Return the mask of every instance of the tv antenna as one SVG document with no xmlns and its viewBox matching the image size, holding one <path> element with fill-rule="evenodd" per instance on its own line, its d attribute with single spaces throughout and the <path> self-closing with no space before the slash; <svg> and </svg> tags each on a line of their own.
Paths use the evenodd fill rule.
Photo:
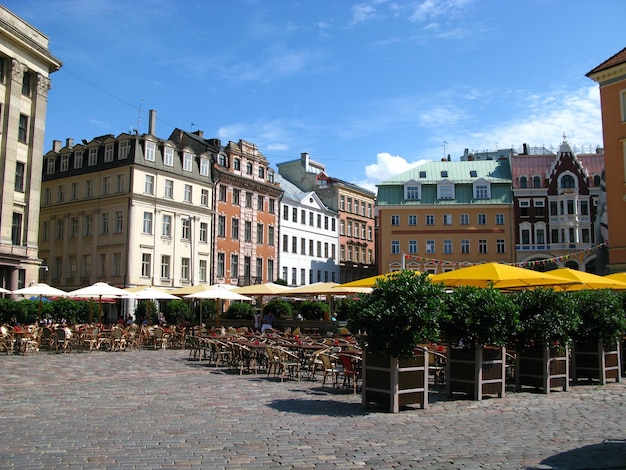
<svg viewBox="0 0 626 470">
<path fill-rule="evenodd" d="M 138 132 L 140 128 L 141 118 L 142 108 L 142 104 L 144 100 L 144 98 L 141 98 L 140 100 L 138 116 L 137 123 L 137 130 Z"/>
</svg>

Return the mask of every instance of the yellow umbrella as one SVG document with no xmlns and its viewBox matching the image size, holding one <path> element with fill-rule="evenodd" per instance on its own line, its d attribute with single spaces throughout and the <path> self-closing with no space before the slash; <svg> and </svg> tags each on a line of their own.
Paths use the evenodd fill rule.
<svg viewBox="0 0 626 470">
<path fill-rule="evenodd" d="M 576 283 L 563 288 L 566 290 L 601 289 L 606 288 L 618 290 L 626 290 L 626 283 L 618 280 L 581 271 L 568 268 L 562 268 L 548 271 L 549 274 L 560 276 Z"/>
<path fill-rule="evenodd" d="M 481 264 L 467 267 L 431 276 L 430 278 L 433 283 L 442 283 L 447 287 L 467 286 L 482 287 L 487 287 L 492 286 L 499 289 L 512 289 L 528 287 L 568 285 L 575 284 L 576 281 L 566 279 L 562 277 L 546 273 L 494 262 Z"/>
<path fill-rule="evenodd" d="M 386 279 L 395 273 L 401 272 L 399 271 L 395 271 L 393 272 L 387 273 L 360 279 L 341 284 L 341 286 L 346 287 L 373 287 L 379 279 Z"/>
<path fill-rule="evenodd" d="M 290 287 L 270 282 L 262 284 L 250 285 L 233 289 L 234 292 L 245 295 L 263 296 L 266 295 L 281 295 L 286 293 L 292 290 Z"/>
<path fill-rule="evenodd" d="M 615 273 L 604 276 L 605 278 L 609 278 L 613 280 L 616 280 L 622 282 L 626 282 L 626 272 L 618 272 L 620 273 Z"/>
</svg>

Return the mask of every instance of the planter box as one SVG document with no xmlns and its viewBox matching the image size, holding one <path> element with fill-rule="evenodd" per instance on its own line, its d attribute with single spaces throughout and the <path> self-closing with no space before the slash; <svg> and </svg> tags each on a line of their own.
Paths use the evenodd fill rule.
<svg viewBox="0 0 626 470">
<path fill-rule="evenodd" d="M 447 377 L 446 390 L 448 395 L 462 393 L 476 400 L 482 400 L 485 395 L 504 397 L 506 382 L 506 348 L 488 347 L 467 349 L 448 346 L 446 377 Z"/>
<path fill-rule="evenodd" d="M 426 408 L 428 404 L 428 350 L 419 347 L 413 357 L 408 359 L 401 359 L 376 356 L 365 351 L 363 355 L 362 374 L 362 401 L 365 406 L 373 403 L 385 406 L 390 412 L 397 413 L 401 407 L 413 404 L 419 404 L 421 408 Z"/>
<path fill-rule="evenodd" d="M 619 347 L 619 343 L 614 347 L 609 349 L 605 348 L 602 342 L 595 344 L 590 344 L 576 343 L 573 348 L 572 367 L 572 377 L 574 381 L 580 381 L 586 379 L 589 381 L 597 380 L 601 384 L 605 384 L 607 380 L 615 379 L 616 383 L 620 381 L 621 373 L 621 361 Z"/>
<path fill-rule="evenodd" d="M 626 337 L 624 337 L 620 339 L 620 354 L 621 354 L 620 358 L 622 367 L 621 374 L 622 377 L 626 377 L 626 362 L 624 359 L 626 356 Z"/>
<path fill-rule="evenodd" d="M 519 350 L 516 359 L 516 390 L 521 391 L 522 387 L 526 386 L 533 387 L 540 389 L 546 394 L 555 388 L 562 388 L 563 392 L 568 390 L 570 376 L 569 363 L 569 356 L 570 350 L 568 346 L 562 347 L 544 347 L 538 346 L 530 348 L 523 348 Z"/>
</svg>

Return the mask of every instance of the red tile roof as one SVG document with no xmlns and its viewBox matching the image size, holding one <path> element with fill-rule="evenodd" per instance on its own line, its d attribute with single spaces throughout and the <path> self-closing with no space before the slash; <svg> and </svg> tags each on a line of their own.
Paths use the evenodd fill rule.
<svg viewBox="0 0 626 470">
<path fill-rule="evenodd" d="M 605 70 L 612 67 L 626 62 L 626 47 L 596 67 L 587 73 L 586 76 L 589 77 L 589 75 Z"/>
</svg>

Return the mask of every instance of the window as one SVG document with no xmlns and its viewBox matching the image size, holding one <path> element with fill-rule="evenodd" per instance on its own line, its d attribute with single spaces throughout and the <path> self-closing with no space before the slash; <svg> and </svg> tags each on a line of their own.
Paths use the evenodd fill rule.
<svg viewBox="0 0 626 470">
<path fill-rule="evenodd" d="M 394 226 L 399 226 L 400 224 L 400 216 L 398 215 L 392 215 L 391 218 L 391 225 Z"/>
<path fill-rule="evenodd" d="M 257 210 L 262 212 L 264 209 L 264 197 L 260 195 L 258 196 L 257 197 Z"/>
<path fill-rule="evenodd" d="M 314 216 L 313 212 L 310 212 L 309 215 L 309 226 L 313 226 L 314 224 Z"/>
<path fill-rule="evenodd" d="M 208 189 L 201 189 L 201 199 L 200 204 L 205 207 L 208 206 L 209 202 L 209 193 Z"/>
<path fill-rule="evenodd" d="M 455 198 L 455 194 L 454 189 L 454 185 L 448 181 L 437 184 L 438 199 L 450 200 Z"/>
<path fill-rule="evenodd" d="M 297 238 L 296 236 L 292 236 L 291 253 L 297 253 Z"/>
<path fill-rule="evenodd" d="M 104 278 L 107 274 L 107 268 L 106 270 L 107 263 L 107 259 L 106 254 L 100 254 L 99 259 L 99 276 Z"/>
<path fill-rule="evenodd" d="M 269 205 L 268 212 L 271 214 L 275 214 L 275 200 L 271 198 L 269 200 Z"/>
<path fill-rule="evenodd" d="M 217 268 L 216 273 L 218 277 L 224 277 L 225 273 L 225 253 L 221 252 L 217 254 Z"/>
<path fill-rule="evenodd" d="M 233 169 L 237 171 L 239 171 L 241 168 L 241 162 L 239 158 L 235 158 L 233 161 Z"/>
<path fill-rule="evenodd" d="M 156 151 L 156 143 L 147 141 L 145 144 L 145 160 L 148 161 L 154 162 L 155 161 Z"/>
<path fill-rule="evenodd" d="M 25 165 L 23 162 L 16 162 L 15 180 L 14 187 L 15 191 L 20 192 L 24 192 L 24 187 Z"/>
<path fill-rule="evenodd" d="M 309 240 L 309 256 L 314 256 L 314 244 L 313 240 Z"/>
<path fill-rule="evenodd" d="M 561 177 L 560 186 L 560 187 L 564 189 L 568 189 L 575 188 L 575 182 L 574 177 L 568 174 L 566 174 Z"/>
<path fill-rule="evenodd" d="M 322 257 L 322 246 L 321 241 L 318 241 L 316 245 L 317 249 L 317 257 L 320 258 Z"/>
<path fill-rule="evenodd" d="M 22 87 L 21 91 L 24 96 L 31 96 L 32 82 L 32 74 L 29 72 L 24 72 L 23 74 L 22 83 Z"/>
<path fill-rule="evenodd" d="M 118 160 L 122 160 L 127 159 L 128 153 L 128 141 L 124 140 L 119 142 L 118 149 Z M 82 151 L 81 153 L 81 159 L 82 157 Z"/>
<path fill-rule="evenodd" d="M 189 281 L 190 277 L 190 260 L 188 257 L 185 257 L 181 258 L 181 280 Z"/>
<path fill-rule="evenodd" d="M 246 174 L 251 175 L 253 174 L 253 166 L 251 162 L 247 162 L 246 165 Z"/>
<path fill-rule="evenodd" d="M 121 233 L 123 230 L 123 212 L 121 211 L 116 211 L 115 214 L 115 233 Z"/>
<path fill-rule="evenodd" d="M 76 276 L 77 266 L 77 261 L 76 256 L 73 255 L 68 257 L 68 277 L 73 278 Z"/>
<path fill-rule="evenodd" d="M 264 225 L 261 223 L 257 223 L 256 238 L 256 243 L 259 244 L 263 244 L 264 242 Z"/>
<path fill-rule="evenodd" d="M 288 235 L 283 235 L 283 238 L 282 251 L 287 252 L 288 252 Z"/>
<path fill-rule="evenodd" d="M 12 218 L 12 229 L 11 236 L 12 244 L 17 246 L 21 245 L 22 231 L 22 222 L 23 218 L 22 214 L 14 212 Z"/>
<path fill-rule="evenodd" d="M 79 185 L 78 187 L 78 182 L 72 182 L 71 185 L 71 191 L 70 196 L 71 200 L 76 200 L 78 197 L 78 191 Z"/>
<path fill-rule="evenodd" d="M 57 202 L 64 202 L 64 185 L 59 185 L 57 189 Z"/>
<path fill-rule="evenodd" d="M 231 238 L 235 240 L 239 240 L 239 219 L 233 218 L 231 221 Z"/>
<path fill-rule="evenodd" d="M 269 226 L 268 229 L 268 246 L 274 246 L 274 228 L 273 226 Z"/>
<path fill-rule="evenodd" d="M 87 254 L 83 256 L 82 266 L 81 273 L 82 277 L 87 278 L 91 276 L 91 259 L 92 261 L 91 255 Z"/>
<path fill-rule="evenodd" d="M 44 203 L 47 205 L 51 204 L 52 200 L 51 193 L 51 188 L 47 187 L 44 192 Z"/>
<path fill-rule="evenodd" d="M 218 161 L 218 165 L 222 167 L 226 167 L 226 156 L 223 154 L 218 154 L 217 159 Z"/>
<path fill-rule="evenodd" d="M 105 212 L 101 214 L 101 234 L 108 234 L 109 232 L 109 212 Z"/>
<path fill-rule="evenodd" d="M 504 225 L 504 214 L 502 213 L 497 213 L 495 217 L 496 224 L 499 225 Z"/>
<path fill-rule="evenodd" d="M 64 172 L 68 171 L 69 167 L 69 155 L 67 154 L 63 155 L 61 157 L 60 171 Z"/>
<path fill-rule="evenodd" d="M 174 198 L 173 197 L 173 190 L 174 184 L 173 180 L 167 179 L 165 179 L 164 185 L 164 197 L 170 199 Z"/>
<path fill-rule="evenodd" d="M 170 215 L 163 215 L 162 220 L 162 236 L 165 237 L 170 238 L 171 236 L 172 216 Z"/>
<path fill-rule="evenodd" d="M 400 241 L 398 240 L 392 240 L 391 245 L 391 254 L 399 254 L 400 252 Z"/>
<path fill-rule="evenodd" d="M 461 225 L 469 225 L 469 214 L 461 214 L 460 217 L 460 221 Z"/>
<path fill-rule="evenodd" d="M 184 189 L 184 201 L 187 202 L 191 203 L 192 201 L 192 186 L 187 184 L 185 184 Z"/>
<path fill-rule="evenodd" d="M 429 240 L 426 240 L 426 254 L 434 254 L 435 252 L 435 240 L 431 240 L 433 239 Z"/>
<path fill-rule="evenodd" d="M 487 240 L 484 239 L 480 239 L 478 243 L 479 251 L 480 254 L 487 254 Z"/>
<path fill-rule="evenodd" d="M 173 167 L 174 161 L 174 150 L 170 147 L 165 146 L 167 147 L 164 147 L 164 156 L 163 158 L 165 167 L 166 166 Z"/>
<path fill-rule="evenodd" d="M 567 205 L 567 213 L 568 215 L 572 215 L 575 213 L 574 208 L 574 201 L 572 200 L 568 200 L 566 201 Z"/>
<path fill-rule="evenodd" d="M 409 254 L 417 254 L 418 252 L 418 245 L 417 240 L 409 240 L 409 245 L 408 243 L 409 250 Z"/>
<path fill-rule="evenodd" d="M 183 155 L 183 170 L 189 172 L 193 171 L 192 170 L 192 158 L 193 160 L 192 154 L 188 152 L 184 152 Z"/>
<path fill-rule="evenodd" d="M 191 219 L 187 217 L 181 220 L 182 224 L 182 239 L 185 240 L 190 240 L 191 238 Z"/>
<path fill-rule="evenodd" d="M 109 143 L 105 145 L 104 158 L 104 162 L 112 162 L 114 158 L 114 145 L 113 143 Z"/>
<path fill-rule="evenodd" d="M 200 175 L 203 176 L 208 176 L 209 174 L 209 160 L 206 158 L 202 157 L 200 160 Z"/>
<path fill-rule="evenodd" d="M 448 178 L 448 171 L 444 170 L 440 172 L 441 178 Z"/>
<path fill-rule="evenodd" d="M 102 182 L 101 194 L 106 196 L 110 194 L 111 190 L 111 185 L 110 176 L 107 176 L 103 177 Z"/>
<path fill-rule="evenodd" d="M 223 214 L 218 216 L 217 229 L 217 236 L 220 237 L 224 238 L 225 236 L 225 232 L 226 218 Z"/>
<path fill-rule="evenodd" d="M 540 188 L 541 186 L 541 178 L 538 176 L 534 176 L 533 179 L 533 187 L 536 188 Z"/>
<path fill-rule="evenodd" d="M 199 259 L 199 280 L 202 282 L 206 282 L 207 278 L 207 262 L 205 259 L 201 259 L 200 261 Z"/>
<path fill-rule="evenodd" d="M 88 166 L 95 166 L 97 163 L 97 157 L 98 149 L 95 147 L 89 149 L 88 160 Z"/>
<path fill-rule="evenodd" d="M 504 254 L 505 252 L 505 240 L 503 239 L 497 239 L 496 242 L 496 252 L 499 254 Z"/>
<path fill-rule="evenodd" d="M 347 236 L 351 237 L 353 233 L 353 223 L 352 221 L 348 221 L 347 230 Z"/>
<path fill-rule="evenodd" d="M 47 174 L 49 174 L 50 175 L 55 173 L 55 162 L 56 162 L 54 157 L 52 157 L 47 159 Z"/>
<path fill-rule="evenodd" d="M 251 221 L 245 221 L 244 226 L 244 241 L 247 242 L 251 242 L 252 238 L 251 234 L 252 228 Z"/>
<path fill-rule="evenodd" d="M 203 243 L 207 243 L 208 241 L 208 224 L 205 222 L 200 222 L 199 241 Z"/>
<path fill-rule="evenodd" d="M 149 212 L 144 212 L 143 217 L 143 222 L 142 233 L 147 234 L 152 234 L 152 226 L 153 214 Z"/>
<path fill-rule="evenodd" d="M 521 188 L 528 188 L 527 177 L 523 176 L 519 178 L 520 189 Z"/>
<path fill-rule="evenodd" d="M 162 255 L 161 258 L 161 278 L 165 279 L 169 279 L 170 277 L 170 271 L 171 259 L 169 255 Z"/>
<path fill-rule="evenodd" d="M 340 210 L 343 211 L 345 210 L 345 196 L 341 195 L 343 196 L 340 196 L 340 200 L 339 205 Z"/>
<path fill-rule="evenodd" d="M 316 221 L 317 219 L 317 228 L 321 228 L 322 227 L 322 223 L 321 214 L 317 214 Z"/>
<path fill-rule="evenodd" d="M 443 225 L 452 225 L 452 215 L 450 214 L 444 214 L 443 217 Z"/>
<path fill-rule="evenodd" d="M 550 215 L 558 215 L 558 206 L 557 201 L 550 201 Z"/>
<path fill-rule="evenodd" d="M 266 178 L 265 177 L 265 171 L 264 167 L 260 166 L 258 168 L 258 177 L 262 179 Z"/>
<path fill-rule="evenodd" d="M 221 185 L 219 187 L 218 193 L 218 197 L 219 201 L 223 202 L 227 202 L 226 201 L 227 188 L 225 186 Z"/>
<path fill-rule="evenodd" d="M 469 254 L 470 252 L 470 241 L 467 239 L 462 239 L 461 242 L 461 253 L 464 254 Z"/>
<path fill-rule="evenodd" d="M 537 244 L 541 244 L 541 245 L 545 243 L 545 233 L 544 229 L 537 229 L 536 234 L 536 240 Z"/>
<path fill-rule="evenodd" d="M 251 208 L 252 206 L 252 193 L 248 192 L 246 192 L 245 197 L 245 207 L 247 208 Z"/>
<path fill-rule="evenodd" d="M 78 217 L 73 217 L 70 219 L 70 223 L 69 238 L 74 238 L 78 237 L 78 227 L 79 221 Z"/>
<path fill-rule="evenodd" d="M 86 198 L 90 198 L 93 197 L 93 180 L 91 179 L 89 179 L 85 181 L 85 196 Z"/>
<path fill-rule="evenodd" d="M 298 211 L 296 207 L 292 208 L 292 221 L 295 223 L 297 223 L 298 219 Z"/>
<path fill-rule="evenodd" d="M 444 254 L 452 254 L 453 250 L 452 240 L 448 239 L 445 239 L 443 243 L 443 246 Z"/>
<path fill-rule="evenodd" d="M 486 184 L 476 184 L 475 187 L 475 198 L 478 199 L 487 199 L 490 197 L 489 194 L 489 186 Z"/>
<path fill-rule="evenodd" d="M 239 257 L 237 254 L 232 254 L 231 257 L 231 277 L 236 279 L 239 275 L 239 267 L 238 263 Z"/>
<path fill-rule="evenodd" d="M 147 194 L 153 194 L 154 190 L 154 176 L 152 175 L 145 175 L 144 188 L 144 193 Z"/>
<path fill-rule="evenodd" d="M 120 174 L 119 174 L 117 175 L 116 176 L 116 192 L 119 193 L 123 192 L 125 189 L 124 179 L 124 175 Z"/>
<path fill-rule="evenodd" d="M 93 220 L 93 216 L 89 215 L 88 215 L 84 217 L 83 228 L 83 235 L 84 237 L 88 237 L 92 235 Z"/>
<path fill-rule="evenodd" d="M 114 253 L 113 256 L 113 276 L 120 276 L 121 274 L 121 253 Z"/>
<path fill-rule="evenodd" d="M 19 118 L 18 131 L 18 141 L 23 143 L 27 143 L 28 131 L 28 116 L 24 115 L 25 114 L 20 114 Z"/>
<path fill-rule="evenodd" d="M 64 238 L 64 220 L 62 219 L 57 219 L 56 234 L 56 239 L 60 240 Z"/>
<path fill-rule="evenodd" d="M 83 164 L 83 151 L 81 150 L 77 150 L 74 154 L 74 169 L 77 169 L 82 168 Z"/>
<path fill-rule="evenodd" d="M 347 212 L 352 212 L 352 198 L 348 197 L 347 200 Z"/>
<path fill-rule="evenodd" d="M 581 200 L 580 203 L 580 213 L 585 216 L 589 215 L 589 210 L 588 201 L 584 200 Z"/>
<path fill-rule="evenodd" d="M 481 225 L 486 225 L 487 221 L 486 214 L 478 214 L 478 224 Z"/>
<path fill-rule="evenodd" d="M 329 229 L 329 218 L 328 216 L 324 216 L 324 229 L 327 230 Z"/>
<path fill-rule="evenodd" d="M 426 217 L 426 225 L 434 225 L 434 215 L 432 214 L 427 214 Z"/>
<path fill-rule="evenodd" d="M 419 200 L 419 186 L 413 185 L 409 186 L 405 186 L 405 199 L 410 200 Z"/>
</svg>

